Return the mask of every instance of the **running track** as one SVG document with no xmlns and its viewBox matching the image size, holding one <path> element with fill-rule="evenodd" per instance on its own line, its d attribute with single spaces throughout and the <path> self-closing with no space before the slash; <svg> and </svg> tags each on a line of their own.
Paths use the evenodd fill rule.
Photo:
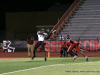
<svg viewBox="0 0 100 75">
<path fill-rule="evenodd" d="M 28 57 L 28 53 L 26 52 L 0 52 L 0 59 L 11 58 L 30 58 L 32 57 Z M 100 52 L 85 52 L 83 53 L 89 57 L 100 57 Z M 50 57 L 60 57 L 60 52 L 51 52 L 50 55 Z M 42 52 L 36 52 L 36 57 L 40 58 L 38 57 L 44 57 L 44 53 Z M 78 57 L 84 57 L 82 55 L 78 54 Z M 47 58 L 48 56 L 48 51 L 46 54 Z M 67 56 L 70 57 L 70 55 Z"/>
</svg>

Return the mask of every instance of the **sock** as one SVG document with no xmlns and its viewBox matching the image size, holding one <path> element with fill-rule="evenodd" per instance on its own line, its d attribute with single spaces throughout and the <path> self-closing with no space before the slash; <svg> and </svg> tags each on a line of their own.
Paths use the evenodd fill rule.
<svg viewBox="0 0 100 75">
<path fill-rule="evenodd" d="M 75 56 L 74 54 L 74 58 L 77 58 L 76 54 Z"/>
<path fill-rule="evenodd" d="M 85 58 L 88 58 L 86 55 Z"/>
<path fill-rule="evenodd" d="M 35 50 L 34 52 L 34 58 L 35 56 Z"/>
<path fill-rule="evenodd" d="M 45 56 L 45 61 L 47 61 L 46 57 Z"/>
</svg>

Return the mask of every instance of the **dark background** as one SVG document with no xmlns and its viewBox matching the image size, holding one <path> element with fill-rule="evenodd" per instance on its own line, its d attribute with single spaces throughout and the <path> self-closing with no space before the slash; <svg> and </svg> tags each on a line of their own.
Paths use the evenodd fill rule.
<svg viewBox="0 0 100 75">
<path fill-rule="evenodd" d="M 5 25 L 5 13 L 8 12 L 30 12 L 41 11 L 39 12 L 44 11 L 45 11 L 51 7 L 52 6 L 58 3 L 63 4 L 72 4 L 74 0 L 0 0 L 0 31 L 5 30 L 6 30 Z"/>
</svg>

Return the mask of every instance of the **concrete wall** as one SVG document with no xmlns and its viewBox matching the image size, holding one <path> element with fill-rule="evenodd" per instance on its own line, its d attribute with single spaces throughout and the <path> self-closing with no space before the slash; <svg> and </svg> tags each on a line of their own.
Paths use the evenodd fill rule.
<svg viewBox="0 0 100 75">
<path fill-rule="evenodd" d="M 51 30 L 56 23 L 57 23 L 59 17 L 60 19 L 65 12 L 8 12 L 10 13 L 6 13 L 6 29 L 7 31 L 12 30 L 14 30 L 14 35 L 11 36 L 14 36 L 14 38 L 10 38 L 11 35 L 8 35 L 8 33 L 6 37 L 7 41 L 8 39 L 12 40 L 17 39 L 26 39 L 28 34 L 28 33 L 32 33 L 32 34 L 35 38 L 36 40 L 37 38 L 36 31 L 37 33 L 37 31 L 40 27 L 37 26 L 45 26 L 43 27 L 47 26 L 49 26 L 45 28 L 50 28 Z"/>
</svg>

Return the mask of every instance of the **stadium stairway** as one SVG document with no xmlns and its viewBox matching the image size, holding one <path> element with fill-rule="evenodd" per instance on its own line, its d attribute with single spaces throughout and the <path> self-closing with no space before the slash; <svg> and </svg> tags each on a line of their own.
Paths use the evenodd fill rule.
<svg viewBox="0 0 100 75">
<path fill-rule="evenodd" d="M 60 35 L 61 35 L 66 38 L 68 34 L 69 35 L 71 35 L 69 36 L 73 39 L 71 40 L 80 40 L 78 39 L 83 40 L 98 40 L 100 37 L 100 0 L 83 0 L 81 4 L 79 5 L 77 9 L 73 14 L 70 19 L 66 22 L 59 32 L 55 37 L 56 40 L 59 40 Z"/>
</svg>

